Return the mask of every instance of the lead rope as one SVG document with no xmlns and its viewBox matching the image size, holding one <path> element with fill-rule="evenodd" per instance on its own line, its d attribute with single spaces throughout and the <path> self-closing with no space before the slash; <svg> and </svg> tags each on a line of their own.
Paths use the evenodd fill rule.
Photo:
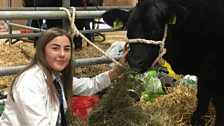
<svg viewBox="0 0 224 126">
<path fill-rule="evenodd" d="M 59 9 L 62 10 L 66 12 L 69 22 L 70 20 L 70 25 L 71 27 L 70 32 L 73 38 L 75 35 L 76 37 L 80 36 L 81 37 L 88 43 L 94 47 L 102 53 L 108 58 L 111 60 L 117 65 L 123 68 L 125 67 L 121 64 L 121 63 L 117 61 L 113 58 L 105 53 L 104 51 L 94 44 L 80 32 L 79 31 L 76 26 L 75 23 L 76 10 L 75 7 L 70 7 L 71 10 L 72 8 L 72 12 L 70 15 L 70 11 L 66 8 L 62 7 Z M 166 23 L 164 29 L 164 34 L 162 40 L 160 41 L 149 40 L 143 39 L 130 39 L 126 42 L 129 43 L 142 43 L 149 44 L 160 45 L 159 55 L 158 56 L 155 60 L 152 65 L 153 66 L 161 59 L 166 52 L 166 50 L 164 46 L 165 45 L 165 41 L 167 37 L 167 34 L 168 26 Z"/>
<path fill-rule="evenodd" d="M 76 36 L 76 37 L 80 36 L 81 37 L 88 43 L 94 47 L 102 53 L 113 62 L 117 65 L 123 68 L 125 67 L 121 64 L 121 63 L 117 61 L 113 58 L 105 53 L 104 51 L 94 44 L 80 32 L 79 31 L 76 26 L 75 23 L 76 9 L 75 7 L 71 7 L 69 8 L 73 11 L 72 12 L 71 14 L 70 12 L 67 8 L 63 7 L 60 7 L 60 10 L 62 10 L 66 12 L 68 19 L 69 20 L 71 29 L 70 28 L 70 33 L 72 36 L 72 37 Z"/>
<path fill-rule="evenodd" d="M 152 65 L 152 67 L 161 59 L 166 52 L 166 48 L 164 47 L 165 45 L 165 41 L 167 37 L 168 25 L 169 24 L 165 24 L 164 30 L 164 34 L 162 40 L 160 41 L 149 40 L 143 39 L 130 39 L 126 42 L 131 43 L 140 43 L 149 44 L 160 45 L 159 55 L 158 56 L 155 60 Z"/>
</svg>

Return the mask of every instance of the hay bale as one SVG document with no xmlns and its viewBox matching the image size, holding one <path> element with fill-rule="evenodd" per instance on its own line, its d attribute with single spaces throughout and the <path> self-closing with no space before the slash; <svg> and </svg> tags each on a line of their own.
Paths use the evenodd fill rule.
<svg viewBox="0 0 224 126">
<path fill-rule="evenodd" d="M 20 42 L 12 45 L 10 45 L 6 43 L 1 43 L 0 48 L 0 67 L 9 67 L 14 66 L 25 65 L 29 63 L 34 54 L 34 51 L 33 44 L 29 43 L 22 43 Z M 12 75 L 8 76 L 1 76 L 0 79 L 0 90 L 7 90 L 7 89 L 15 76 L 16 75 Z"/>
</svg>

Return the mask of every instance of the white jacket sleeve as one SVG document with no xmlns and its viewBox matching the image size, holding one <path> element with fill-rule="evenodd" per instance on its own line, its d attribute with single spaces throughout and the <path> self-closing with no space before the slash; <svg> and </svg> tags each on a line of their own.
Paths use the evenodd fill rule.
<svg viewBox="0 0 224 126">
<path fill-rule="evenodd" d="M 93 95 L 111 85 L 111 81 L 110 80 L 108 71 L 103 73 L 102 73 L 92 78 L 78 78 L 74 77 L 73 80 L 73 95 L 79 95 L 88 96 Z"/>
</svg>

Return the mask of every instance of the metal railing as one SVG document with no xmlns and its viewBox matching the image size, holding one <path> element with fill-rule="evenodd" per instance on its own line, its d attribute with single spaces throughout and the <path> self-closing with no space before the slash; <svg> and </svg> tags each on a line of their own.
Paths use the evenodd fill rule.
<svg viewBox="0 0 224 126">
<path fill-rule="evenodd" d="M 1 8 L 0 11 L 1 18 L 5 20 L 19 20 L 40 19 L 60 19 L 67 20 L 67 16 L 65 12 L 59 9 L 59 7 L 53 7 L 47 8 L 43 7 L 39 8 L 40 7 L 34 8 L 25 8 L 27 7 L 19 8 L 13 8 L 9 7 L 11 8 Z M 84 10 L 83 8 L 78 8 L 77 11 L 77 19 L 94 18 L 101 17 L 101 16 L 106 10 L 114 8 L 118 8 L 128 10 L 132 8 L 128 6 L 120 7 L 111 6 L 113 7 L 88 7 Z M 100 64 L 111 63 L 112 61 L 106 57 L 102 56 L 102 57 L 91 58 L 83 59 L 78 59 L 73 62 L 74 67 L 84 66 L 95 65 Z M 16 66 L 0 68 L 0 76 L 10 75 L 18 73 L 19 71 L 23 69 L 26 65 L 21 65 L 23 66 Z M 41 34 L 39 33 L 19 34 L 14 34 L 10 33 L 9 35 L 0 35 L 0 39 L 3 38 L 16 38 L 32 36 L 33 37 L 37 37 Z M 85 30 L 81 31 L 82 33 L 101 32 L 105 32 L 109 31 L 109 32 L 113 31 L 117 31 L 118 30 L 108 29 L 97 29 L 93 30 Z M 9 22 L 9 24 L 11 27 L 13 26 L 25 28 L 39 31 L 41 29 L 22 25 L 16 24 Z M 63 0 L 65 5 L 64 7 L 68 6 L 71 6 L 66 2 L 70 2 L 70 0 Z M 113 59 L 119 60 L 120 58 L 121 57 L 116 57 Z"/>
</svg>

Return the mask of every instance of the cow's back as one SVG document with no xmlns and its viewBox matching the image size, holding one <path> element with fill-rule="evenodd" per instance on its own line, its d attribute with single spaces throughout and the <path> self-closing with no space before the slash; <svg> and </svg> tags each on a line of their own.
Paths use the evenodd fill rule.
<svg viewBox="0 0 224 126">
<path fill-rule="evenodd" d="M 224 13 L 224 9 L 223 7 L 224 1 L 218 0 L 215 2 L 211 0 L 202 0 L 200 1 L 196 1 L 194 6 L 193 2 L 191 6 L 182 4 L 189 10 L 189 17 L 186 21 L 186 23 L 181 26 L 169 25 L 168 37 L 166 42 L 167 52 L 165 58 L 169 60 L 173 67 L 174 65 L 174 70 L 178 73 L 184 73 L 199 74 L 202 67 L 206 67 L 204 63 L 205 61 L 209 64 L 206 65 L 212 65 L 216 64 L 216 59 L 222 56 L 221 48 L 222 40 L 222 33 L 224 33 Z M 208 62 L 209 58 L 211 60 Z"/>
</svg>

